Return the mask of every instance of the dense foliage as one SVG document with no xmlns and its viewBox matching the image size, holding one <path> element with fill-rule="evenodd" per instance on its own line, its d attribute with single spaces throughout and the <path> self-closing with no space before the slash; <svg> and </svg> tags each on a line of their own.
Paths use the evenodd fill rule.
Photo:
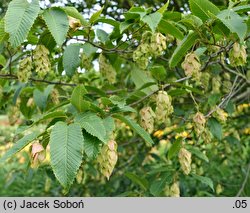
<svg viewBox="0 0 250 213">
<path fill-rule="evenodd" d="M 250 196 L 250 180 L 250 63 L 248 55 L 250 44 L 250 23 L 249 16 L 250 6 L 247 1 L 218 1 L 198 0 L 162 2 L 158 1 L 137 2 L 133 7 L 130 1 L 109 2 L 87 1 L 82 4 L 68 2 L 65 6 L 47 5 L 38 0 L 12 0 L 6 9 L 6 1 L 2 2 L 2 11 L 6 11 L 0 22 L 0 113 L 1 117 L 0 142 L 0 195 L 18 195 L 57 196 L 64 194 L 75 196 L 225 196 Z M 100 8 L 88 17 L 84 11 L 96 8 Z"/>
</svg>

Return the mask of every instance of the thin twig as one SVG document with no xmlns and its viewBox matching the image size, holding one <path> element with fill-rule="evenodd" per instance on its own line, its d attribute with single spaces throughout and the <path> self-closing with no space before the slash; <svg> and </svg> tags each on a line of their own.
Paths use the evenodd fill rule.
<svg viewBox="0 0 250 213">
<path fill-rule="evenodd" d="M 244 189 L 248 179 L 250 172 L 250 164 L 249 162 L 247 170 L 246 175 L 243 182 L 241 187 L 236 196 L 237 197 L 239 197 L 242 193 Z"/>
</svg>

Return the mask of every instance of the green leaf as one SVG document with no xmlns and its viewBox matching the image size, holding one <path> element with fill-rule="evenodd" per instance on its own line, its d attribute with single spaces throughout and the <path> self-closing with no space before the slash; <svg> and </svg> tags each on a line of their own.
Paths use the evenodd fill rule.
<svg viewBox="0 0 250 213">
<path fill-rule="evenodd" d="M 49 30 L 54 38 L 56 42 L 59 46 L 62 45 L 66 37 L 67 33 L 69 29 L 69 24 L 68 20 L 67 15 L 63 10 L 59 8 L 53 7 L 54 8 L 50 8 L 44 11 L 43 16 L 44 19 Z"/>
<path fill-rule="evenodd" d="M 80 112 L 82 112 L 88 109 L 89 109 L 89 105 L 87 101 L 85 101 L 83 97 L 87 92 L 87 91 L 83 85 L 77 85 L 79 86 L 75 87 L 72 93 L 71 98 L 71 104 Z"/>
<path fill-rule="evenodd" d="M 125 18 L 125 20 L 137 19 L 138 17 L 141 20 L 147 13 L 147 11 L 142 7 L 131 7 L 128 12 L 124 14 Z"/>
<path fill-rule="evenodd" d="M 166 3 L 159 9 L 158 10 L 159 13 L 163 14 L 167 9 L 169 5 L 169 0 L 166 2 L 168 3 Z"/>
<path fill-rule="evenodd" d="M 78 44 L 70 44 L 65 48 L 63 56 L 63 65 L 67 75 L 70 77 L 72 77 L 75 73 L 77 69 L 77 68 L 80 64 L 80 59 L 79 55 L 80 49 L 80 45 Z"/>
<path fill-rule="evenodd" d="M 124 174 L 126 175 L 125 176 L 131 180 L 134 184 L 139 185 L 142 189 L 146 191 L 148 187 L 148 181 L 144 178 L 138 176 L 132 173 L 128 172 Z"/>
<path fill-rule="evenodd" d="M 32 123 L 32 126 L 34 126 L 34 125 L 47 120 L 50 119 L 58 118 L 67 117 L 65 113 L 66 112 L 60 111 L 52 111 L 54 112 L 50 112 L 43 115 L 34 121 L 34 123 Z"/>
<path fill-rule="evenodd" d="M 106 139 L 106 131 L 105 127 L 103 123 L 103 120 L 94 113 L 90 112 L 85 112 L 87 113 L 82 113 L 77 115 L 75 118 L 75 122 L 80 124 L 80 126 L 93 136 L 97 137 L 100 140 L 105 143 L 107 142 Z"/>
<path fill-rule="evenodd" d="M 103 30 L 101 29 L 97 29 L 96 32 L 96 34 L 98 38 L 102 43 L 106 43 L 109 39 L 109 37 L 107 33 Z"/>
<path fill-rule="evenodd" d="M 52 169 L 56 177 L 61 184 L 64 188 L 68 189 L 71 184 L 72 184 L 74 179 L 81 164 L 83 156 L 83 148 L 84 140 L 81 128 L 79 124 L 70 124 L 68 127 L 66 123 L 61 122 L 57 122 L 53 128 L 50 137 L 50 149 L 51 163 Z"/>
<path fill-rule="evenodd" d="M 231 32 L 232 33 L 236 33 L 241 41 L 242 42 L 243 42 L 247 32 L 247 25 L 244 21 L 244 19 L 235 12 L 231 10 L 222 10 L 217 16 L 217 17 Z"/>
<path fill-rule="evenodd" d="M 243 5 L 237 6 L 231 9 L 235 12 L 241 13 L 245 12 L 249 12 L 250 10 L 250 4 L 246 5 Z"/>
<path fill-rule="evenodd" d="M 0 65 L 4 67 L 6 63 L 6 60 L 4 56 L 2 55 L 0 55 Z"/>
<path fill-rule="evenodd" d="M 90 23 L 92 24 L 96 22 L 100 16 L 104 8 L 104 5 L 100 10 L 93 14 L 90 18 Z"/>
<path fill-rule="evenodd" d="M 96 158 L 96 157 L 99 153 L 99 149 L 102 142 L 96 137 L 93 136 L 85 131 L 83 132 L 84 142 L 84 151 L 88 157 L 88 158 L 92 159 Z"/>
<path fill-rule="evenodd" d="M 172 179 L 172 175 L 168 173 L 164 173 L 161 177 L 161 179 L 153 182 L 151 186 L 150 187 L 150 193 L 156 197 L 159 196 L 164 189 L 166 184 L 169 184 L 170 183 Z"/>
<path fill-rule="evenodd" d="M 203 22 L 210 18 L 210 13 L 217 15 L 219 12 L 220 11 L 218 7 L 214 5 L 211 1 L 207 0 L 189 0 L 189 2 L 190 8 L 192 13 L 202 19 Z"/>
<path fill-rule="evenodd" d="M 4 40 L 5 42 L 8 38 L 8 35 L 5 31 L 5 26 L 4 19 L 1 19 L 0 24 L 0 45 Z"/>
<path fill-rule="evenodd" d="M 129 118 L 128 116 L 124 116 L 116 114 L 117 115 L 113 115 L 113 117 L 118 119 L 120 120 L 129 126 L 137 133 L 143 138 L 148 145 L 152 146 L 153 143 L 154 145 L 154 143 L 148 132 L 147 132 L 140 126 L 134 121 Z"/>
<path fill-rule="evenodd" d="M 87 26 L 89 25 L 87 21 L 83 18 L 83 15 L 79 12 L 78 11 L 75 7 L 63 7 L 63 9 L 66 13 L 67 15 L 79 20 L 80 20 L 80 21 L 83 26 Z"/>
<path fill-rule="evenodd" d="M 211 132 L 217 139 L 222 140 L 223 135 L 222 128 L 221 124 L 214 118 L 210 118 L 208 121 L 208 126 Z"/>
<path fill-rule="evenodd" d="M 164 81 L 166 78 L 166 71 L 164 66 L 162 65 L 155 65 L 151 67 L 150 70 L 151 73 L 154 78 L 159 81 Z"/>
<path fill-rule="evenodd" d="M 35 89 L 33 92 L 34 101 L 37 106 L 42 110 L 44 110 L 46 108 L 47 104 L 47 100 L 49 95 L 54 87 L 53 85 L 49 85 L 44 91 L 38 90 L 40 89 Z"/>
<path fill-rule="evenodd" d="M 196 42 L 196 41 L 198 38 L 199 37 L 197 33 L 193 31 L 190 31 L 188 35 L 183 39 L 179 45 L 175 50 L 171 58 L 170 57 L 169 65 L 170 67 L 174 67 L 179 63 L 189 50 Z"/>
<path fill-rule="evenodd" d="M 6 160 L 14 155 L 18 152 L 22 150 L 24 148 L 31 142 L 36 139 L 39 134 L 40 133 L 34 132 L 30 134 L 25 136 L 19 140 L 0 158 L 0 163 L 2 163 Z"/>
<path fill-rule="evenodd" d="M 169 34 L 180 40 L 182 40 L 184 37 L 183 33 L 177 28 L 175 22 L 168 20 L 162 19 L 159 24 L 158 27 L 158 28 L 160 32 L 165 34 Z"/>
<path fill-rule="evenodd" d="M 202 176 L 196 175 L 197 174 L 192 174 L 193 177 L 197 180 L 208 186 L 214 191 L 214 187 L 213 182 L 210 178 Z"/>
<path fill-rule="evenodd" d="M 181 148 L 182 144 L 182 140 L 184 139 L 180 138 L 179 138 L 175 141 L 174 141 L 168 152 L 168 159 L 170 159 L 174 156 L 178 154 L 178 153 Z"/>
<path fill-rule="evenodd" d="M 53 50 L 56 46 L 56 43 L 53 37 L 49 31 L 50 30 L 45 30 L 41 35 L 39 40 L 39 44 L 43 44 L 48 50 L 53 51 Z"/>
<path fill-rule="evenodd" d="M 146 23 L 150 28 L 152 32 L 156 32 L 155 31 L 162 18 L 162 14 L 158 12 L 156 12 L 145 16 L 142 18 L 142 22 Z"/>
<path fill-rule="evenodd" d="M 103 118 L 103 123 L 105 127 L 106 131 L 106 133 L 107 137 L 111 135 L 115 128 L 115 124 L 114 120 L 110 115 L 108 118 L 107 116 L 104 120 Z"/>
<path fill-rule="evenodd" d="M 202 152 L 197 148 L 195 147 L 187 147 L 187 150 L 191 152 L 192 154 L 205 161 L 208 163 L 209 161 L 208 157 Z"/>
<path fill-rule="evenodd" d="M 92 45 L 88 43 L 84 43 L 82 46 L 83 50 L 83 54 L 84 52 L 89 58 L 93 53 L 97 53 L 95 52 L 99 49 L 97 48 Z"/>
<path fill-rule="evenodd" d="M 5 31 L 10 34 L 9 35 L 9 41 L 13 47 L 18 47 L 26 38 L 34 22 L 37 17 L 40 10 L 39 2 L 38 0 L 34 0 L 30 3 L 29 3 L 25 0 L 14 0 L 12 1 L 11 1 L 8 7 L 5 17 Z"/>
</svg>

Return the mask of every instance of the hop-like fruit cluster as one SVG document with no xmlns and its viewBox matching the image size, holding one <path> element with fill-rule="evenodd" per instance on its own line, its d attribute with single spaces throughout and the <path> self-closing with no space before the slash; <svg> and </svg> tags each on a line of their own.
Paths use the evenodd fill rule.
<svg viewBox="0 0 250 213">
<path fill-rule="evenodd" d="M 178 154 L 180 164 L 181 166 L 181 168 L 184 174 L 187 175 L 190 173 L 191 169 L 191 165 L 192 161 L 191 157 L 192 155 L 189 151 L 184 148 L 181 148 L 179 152 L 179 156 Z"/>
<path fill-rule="evenodd" d="M 82 56 L 81 60 L 82 58 L 82 67 L 88 71 L 92 68 L 92 61 L 90 57 L 89 57 L 84 53 L 83 52 Z"/>
<path fill-rule="evenodd" d="M 230 51 L 229 54 L 229 58 L 231 65 L 235 67 L 236 66 L 244 66 L 246 64 L 247 60 L 247 56 L 246 49 L 245 45 L 242 45 L 237 42 L 236 41 L 233 45 L 233 47 Z"/>
<path fill-rule="evenodd" d="M 38 76 L 42 78 L 46 76 L 46 74 L 50 71 L 51 67 L 51 64 L 48 56 L 49 54 L 49 50 L 43 45 L 37 45 L 36 49 L 34 51 L 33 60 L 34 58 L 34 62 L 36 69 L 37 74 L 38 72 Z"/>
<path fill-rule="evenodd" d="M 195 133 L 199 136 L 204 132 L 206 121 L 205 117 L 202 113 L 198 112 L 194 115 L 193 120 Z"/>
<path fill-rule="evenodd" d="M 169 191 L 169 195 L 172 197 L 180 197 L 180 195 L 179 182 L 174 182 L 171 186 Z"/>
<path fill-rule="evenodd" d="M 231 77 L 229 73 L 224 73 L 223 76 L 222 88 L 222 92 L 227 93 L 229 93 L 231 90 L 232 86 L 232 82 L 230 81 Z"/>
<path fill-rule="evenodd" d="M 168 118 L 169 115 L 173 113 L 173 107 L 171 103 L 172 101 L 171 95 L 170 97 L 166 91 L 159 91 L 157 96 L 156 99 L 156 119 L 160 122 L 165 122 Z"/>
<path fill-rule="evenodd" d="M 42 145 L 37 141 L 32 144 L 31 154 L 32 158 L 32 164 L 33 168 L 34 168 L 38 167 L 40 163 L 41 163 L 45 160 L 46 154 L 46 152 Z"/>
<path fill-rule="evenodd" d="M 75 31 L 79 28 L 81 27 L 81 23 L 80 20 L 70 16 L 68 16 L 69 24 L 70 28 L 74 30 L 72 31 Z"/>
<path fill-rule="evenodd" d="M 223 123 L 225 123 L 227 119 L 228 115 L 228 113 L 227 113 L 222 109 L 218 107 L 217 107 L 214 113 L 213 112 L 213 117 L 214 117 L 219 121 Z"/>
<path fill-rule="evenodd" d="M 117 144 L 114 140 L 110 140 L 108 143 L 103 146 L 101 151 L 100 155 L 99 155 L 97 160 L 100 166 L 100 172 L 108 179 L 109 179 L 116 164 L 118 159 L 117 148 Z"/>
<path fill-rule="evenodd" d="M 152 34 L 152 33 L 147 31 L 147 32 L 144 33 L 142 37 L 141 43 L 133 53 L 133 59 L 137 64 L 140 68 L 145 69 L 147 68 L 149 61 L 150 58 L 155 57 L 161 56 L 163 52 L 167 47 L 166 43 L 167 41 L 167 37 L 160 33 L 156 33 Z"/>
<path fill-rule="evenodd" d="M 208 91 L 210 83 L 211 75 L 207 72 L 203 72 L 201 75 L 201 80 L 200 78 L 201 82 L 201 83 L 205 91 Z"/>
<path fill-rule="evenodd" d="M 193 52 L 191 52 L 187 54 L 184 60 L 181 65 L 185 72 L 186 76 L 193 77 L 195 80 L 199 81 L 201 76 L 201 71 L 200 73 L 201 66 L 199 57 Z"/>
<path fill-rule="evenodd" d="M 59 93 L 57 89 L 53 89 L 51 93 L 51 98 L 53 103 L 55 104 L 59 104 L 60 103 L 59 98 Z"/>
<path fill-rule="evenodd" d="M 151 134 L 153 132 L 154 128 L 154 122 L 155 114 L 152 109 L 152 108 L 148 106 L 149 107 L 145 107 L 140 110 L 140 122 L 142 127 Z"/>
<path fill-rule="evenodd" d="M 99 59 L 99 67 L 100 71 L 104 78 L 106 78 L 110 84 L 114 84 L 116 81 L 116 72 L 112 65 L 111 65 L 106 57 L 102 54 L 100 54 Z"/>
<path fill-rule="evenodd" d="M 201 135 L 202 140 L 207 144 L 211 142 L 212 140 L 212 136 L 210 131 L 209 131 L 206 127 Z"/>
<path fill-rule="evenodd" d="M 23 59 L 19 62 L 19 69 L 17 73 L 17 76 L 19 81 L 24 83 L 28 82 L 28 81 L 32 74 L 32 61 L 31 57 L 27 57 Z"/>
<path fill-rule="evenodd" d="M 216 76 L 212 78 L 212 93 L 216 93 L 214 94 L 219 93 L 220 93 L 221 83 L 221 77 L 218 75 L 216 75 Z"/>
</svg>

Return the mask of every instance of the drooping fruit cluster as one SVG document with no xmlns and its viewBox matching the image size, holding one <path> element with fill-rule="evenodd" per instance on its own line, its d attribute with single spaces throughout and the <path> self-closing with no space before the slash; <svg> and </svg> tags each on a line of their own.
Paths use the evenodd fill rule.
<svg viewBox="0 0 250 213">
<path fill-rule="evenodd" d="M 81 23 L 80 20 L 70 16 L 68 16 L 69 24 L 70 28 L 74 31 L 75 31 L 79 28 L 81 27 Z"/>
<path fill-rule="evenodd" d="M 46 152 L 42 145 L 37 141 L 32 144 L 31 154 L 32 158 L 32 167 L 34 168 L 38 167 L 40 163 L 44 161 L 46 156 L 45 152 Z"/>
<path fill-rule="evenodd" d="M 17 73 L 17 76 L 19 81 L 24 83 L 28 82 L 28 81 L 32 74 L 32 61 L 31 57 L 27 57 L 25 58 L 20 61 L 19 62 L 19 69 Z"/>
<path fill-rule="evenodd" d="M 87 55 L 83 53 L 82 56 L 81 60 L 82 58 L 82 67 L 88 71 L 92 68 L 92 62 L 91 58 L 87 56 Z"/>
<path fill-rule="evenodd" d="M 184 174 L 187 175 L 190 173 L 191 169 L 191 164 L 192 160 L 191 158 L 192 154 L 187 150 L 185 148 L 181 148 L 178 155 L 180 164 L 181 166 L 181 168 Z"/>
<path fill-rule="evenodd" d="M 112 65 L 111 65 L 106 57 L 102 54 L 100 54 L 99 59 L 99 66 L 100 72 L 103 76 L 103 77 L 107 79 L 110 84 L 114 84 L 116 81 L 116 72 Z"/>
<path fill-rule="evenodd" d="M 157 96 L 156 99 L 156 119 L 160 122 L 165 122 L 168 118 L 169 115 L 173 113 L 173 107 L 171 103 L 172 101 L 171 95 L 170 97 L 166 91 L 159 91 Z"/>
<path fill-rule="evenodd" d="M 220 93 L 221 83 L 221 77 L 218 75 L 216 75 L 216 76 L 212 78 L 212 93 L 216 93 L 214 94 L 219 93 Z"/>
<path fill-rule="evenodd" d="M 169 195 L 172 197 L 180 197 L 180 195 L 179 182 L 174 182 L 171 186 L 170 188 Z"/>
<path fill-rule="evenodd" d="M 145 107 L 140 110 L 140 122 L 142 127 L 151 134 L 153 132 L 154 128 L 154 122 L 155 114 L 152 109 L 152 108 L 148 106 L 149 107 Z"/>
<path fill-rule="evenodd" d="M 199 82 L 201 74 L 200 70 L 201 68 L 200 60 L 196 53 L 195 52 L 191 52 L 186 55 L 184 60 L 181 65 L 185 72 L 186 76 L 192 77 Z"/>
<path fill-rule="evenodd" d="M 215 112 L 213 113 L 213 117 L 214 117 L 219 121 L 223 123 L 225 123 L 227 119 L 228 115 L 224 110 L 218 107 L 217 107 Z"/>
<path fill-rule="evenodd" d="M 112 140 L 111 139 L 108 143 L 103 146 L 100 154 L 97 159 L 98 162 L 100 166 L 100 171 L 108 180 L 111 175 L 116 164 L 118 159 L 117 149 L 117 145 L 116 141 Z"/>
<path fill-rule="evenodd" d="M 59 104 L 60 103 L 59 98 L 59 93 L 57 89 L 53 89 L 51 93 L 51 98 L 53 103 L 55 104 Z"/>
<path fill-rule="evenodd" d="M 227 93 L 229 93 L 231 90 L 232 86 L 232 82 L 230 81 L 231 77 L 229 73 L 224 73 L 223 76 L 222 88 L 222 92 Z"/>
<path fill-rule="evenodd" d="M 205 91 L 208 91 L 210 83 L 211 76 L 208 72 L 203 72 L 201 75 L 201 77 L 200 81 L 201 79 L 201 84 Z"/>
<path fill-rule="evenodd" d="M 36 50 L 35 48 L 33 57 L 36 70 L 36 71 L 38 74 L 38 76 L 42 78 L 46 76 L 46 74 L 50 71 L 51 65 L 48 55 L 49 55 L 49 50 L 43 45 L 37 45 Z"/>
<path fill-rule="evenodd" d="M 160 33 L 156 33 L 152 34 L 151 32 L 147 31 L 142 36 L 142 38 L 141 43 L 133 53 L 133 59 L 137 64 L 140 68 L 145 69 L 147 68 L 149 61 L 150 58 L 153 57 L 157 57 L 161 55 L 166 48 L 167 47 L 166 43 L 167 41 L 167 37 Z"/>
<path fill-rule="evenodd" d="M 246 49 L 245 45 L 243 45 L 237 42 L 236 41 L 233 45 L 233 48 L 230 50 L 229 55 L 230 64 L 235 67 L 236 66 L 244 66 L 246 64 L 247 60 L 247 56 Z"/>
<path fill-rule="evenodd" d="M 200 136 L 204 131 L 206 122 L 205 116 L 202 113 L 198 112 L 197 112 L 193 118 L 194 127 L 195 133 L 198 135 L 196 136 Z"/>
</svg>

